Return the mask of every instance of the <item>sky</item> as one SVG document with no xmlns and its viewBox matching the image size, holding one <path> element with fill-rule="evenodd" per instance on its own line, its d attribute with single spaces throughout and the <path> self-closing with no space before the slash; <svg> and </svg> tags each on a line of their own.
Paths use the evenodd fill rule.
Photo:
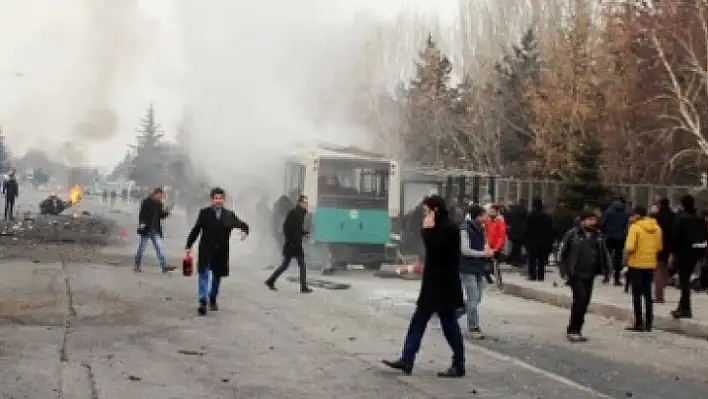
<svg viewBox="0 0 708 399">
<path fill-rule="evenodd" d="M 259 2 L 219 0 L 0 0 L 0 109 L 0 124 L 12 150 L 19 154 L 36 147 L 70 163 L 108 167 L 118 162 L 134 139 L 136 126 L 151 102 L 167 138 L 174 138 L 179 123 L 188 115 L 194 132 L 190 142 L 193 155 L 214 170 L 226 168 L 235 172 L 272 164 L 271 147 L 306 139 L 356 136 L 356 126 L 316 126 L 313 122 L 313 86 L 337 57 L 347 57 L 346 44 L 365 32 L 351 25 L 355 14 L 365 12 L 380 19 L 393 19 L 403 8 L 427 12 L 448 20 L 456 15 L 458 0 L 263 0 Z"/>
</svg>

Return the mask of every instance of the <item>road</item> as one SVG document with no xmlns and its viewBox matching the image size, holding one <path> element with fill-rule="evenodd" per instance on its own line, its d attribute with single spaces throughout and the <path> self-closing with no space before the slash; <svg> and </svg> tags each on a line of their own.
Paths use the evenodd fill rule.
<svg viewBox="0 0 708 399">
<path fill-rule="evenodd" d="M 419 282 L 372 278 L 354 274 L 331 277 L 352 287 L 345 290 L 316 289 L 310 296 L 298 293 L 296 284 L 282 280 L 279 292 L 269 292 L 262 283 L 268 272 L 259 263 L 243 260 L 233 265 L 233 275 L 223 284 L 221 311 L 200 319 L 195 312 L 195 278 L 161 275 L 155 268 L 138 275 L 126 267 L 72 262 L 23 263 L 19 261 L 0 263 L 0 398 L 151 398 L 329 398 L 337 395 L 349 398 L 500 398 L 511 399 L 552 398 L 696 398 L 708 396 L 708 343 L 660 332 L 640 336 L 625 332 L 622 325 L 589 316 L 586 333 L 592 340 L 585 344 L 570 344 L 563 340 L 567 311 L 489 291 L 481 309 L 487 340 L 467 345 L 468 377 L 458 380 L 439 380 L 434 374 L 448 365 L 450 353 L 435 322 L 431 325 L 413 375 L 405 378 L 382 367 L 379 360 L 398 356 Z"/>
</svg>

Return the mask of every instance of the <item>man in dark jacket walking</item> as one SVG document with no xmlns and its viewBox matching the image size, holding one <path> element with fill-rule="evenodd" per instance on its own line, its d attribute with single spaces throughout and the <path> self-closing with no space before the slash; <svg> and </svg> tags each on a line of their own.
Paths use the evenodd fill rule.
<svg viewBox="0 0 708 399">
<path fill-rule="evenodd" d="M 394 361 L 383 361 L 387 366 L 402 371 L 407 375 L 411 374 L 418 351 L 427 325 L 433 314 L 437 313 L 445 337 L 453 352 L 452 365 L 445 371 L 438 373 L 438 377 L 461 377 L 465 376 L 464 353 L 464 344 L 456 313 L 464 304 L 460 276 L 460 254 L 461 241 L 459 228 L 450 218 L 443 198 L 437 194 L 424 198 L 423 205 L 424 216 L 422 233 L 426 252 L 421 289 L 405 340 L 401 357 Z"/>
<path fill-rule="evenodd" d="M 586 210 L 582 212 L 580 225 L 568 231 L 562 240 L 559 252 L 559 269 L 561 276 L 567 280 L 572 292 L 572 303 L 569 324 L 567 330 L 567 339 L 572 342 L 583 342 L 587 340 L 582 334 L 585 317 L 591 299 L 594 282 L 596 276 L 607 272 L 611 262 L 605 239 L 597 227 L 598 218 L 592 211 Z"/>
<path fill-rule="evenodd" d="M 681 198 L 682 209 L 675 217 L 671 242 L 672 254 L 670 260 L 677 268 L 681 293 L 677 309 L 670 313 L 675 318 L 692 318 L 691 295 L 691 278 L 695 268 L 706 248 L 706 241 L 704 221 L 696 212 L 694 197 L 687 195 Z"/>
<path fill-rule="evenodd" d="M 528 215 L 528 211 L 526 207 L 526 201 L 522 198 L 518 203 L 510 206 L 504 215 L 504 220 L 507 226 L 507 235 L 511 244 L 511 251 L 508 257 L 508 262 L 517 266 L 521 266 L 523 262 L 523 248 L 525 247 L 524 236 Z"/>
<path fill-rule="evenodd" d="M 472 205 L 468 212 L 468 219 L 463 221 L 460 227 L 461 254 L 462 256 L 460 264 L 461 281 L 465 292 L 465 312 L 467 316 L 467 324 L 471 339 L 483 339 L 479 318 L 478 307 L 482 299 L 484 287 L 484 279 L 486 264 L 495 254 L 486 244 L 484 225 L 485 211 L 481 206 Z"/>
<path fill-rule="evenodd" d="M 625 205 L 621 199 L 615 199 L 611 204 L 604 214 L 600 223 L 600 228 L 607 240 L 607 247 L 611 254 L 613 277 L 615 286 L 621 286 L 620 275 L 623 267 L 624 247 L 630 216 L 626 209 Z"/>
<path fill-rule="evenodd" d="M 553 221 L 550 215 L 545 212 L 541 198 L 535 198 L 532 203 L 532 210 L 527 219 L 524 237 L 525 246 L 527 251 L 528 259 L 528 279 L 532 281 L 543 281 L 545 277 L 545 271 L 555 238 L 554 233 Z"/>
<path fill-rule="evenodd" d="M 306 196 L 300 195 L 298 199 L 298 204 L 292 209 L 288 213 L 283 224 L 284 243 L 283 248 L 283 258 L 280 265 L 264 283 L 271 290 L 276 290 L 275 283 L 281 274 L 284 273 L 289 266 L 294 257 L 298 263 L 299 271 L 300 289 L 302 293 L 308 293 L 312 292 L 307 283 L 306 266 L 303 247 L 303 238 L 309 233 L 306 224 L 307 208 L 308 204 Z"/>
<path fill-rule="evenodd" d="M 139 212 L 139 225 L 137 230 L 139 237 L 139 242 L 135 257 L 135 272 L 141 272 L 141 266 L 143 254 L 148 241 L 151 241 L 155 250 L 158 261 L 163 273 L 171 272 L 176 267 L 168 265 L 166 259 L 162 245 L 162 240 L 163 234 L 161 221 L 169 216 L 169 209 L 163 204 L 163 189 L 158 187 L 153 190 L 150 195 L 142 201 Z"/>
<path fill-rule="evenodd" d="M 2 188 L 2 192 L 5 196 L 5 200 L 4 217 L 5 220 L 14 220 L 14 206 L 15 202 L 19 195 L 19 185 L 15 175 L 15 171 L 11 171 L 8 176 L 8 179 L 3 182 Z"/>
<path fill-rule="evenodd" d="M 211 205 L 200 210 L 196 221 L 188 236 L 185 248 L 185 255 L 191 255 L 191 249 L 196 240 L 201 236 L 198 249 L 198 314 L 204 316 L 207 312 L 207 297 L 209 301 L 209 307 L 211 311 L 218 311 L 217 299 L 222 279 L 229 276 L 229 243 L 232 230 L 237 229 L 241 230 L 243 234 L 241 240 L 245 240 L 249 233 L 249 225 L 237 217 L 233 211 L 224 208 L 225 192 L 222 188 L 216 187 L 210 191 Z M 211 285 L 209 278 L 211 273 Z"/>
<path fill-rule="evenodd" d="M 662 233 L 662 249 L 658 255 L 658 261 L 654 277 L 654 301 L 657 303 L 665 303 L 664 293 L 667 277 L 668 279 L 668 260 L 671 253 L 672 238 L 675 215 L 670 206 L 668 198 L 661 198 L 658 203 L 658 211 L 651 216 L 655 218 L 661 229 Z"/>
</svg>

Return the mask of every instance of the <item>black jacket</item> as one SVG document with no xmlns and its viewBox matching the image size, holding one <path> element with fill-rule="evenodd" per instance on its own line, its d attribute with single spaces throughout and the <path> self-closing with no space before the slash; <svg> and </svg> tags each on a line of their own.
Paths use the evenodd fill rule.
<svg viewBox="0 0 708 399">
<path fill-rule="evenodd" d="M 138 219 L 139 225 L 144 225 L 144 228 L 138 228 L 138 233 L 142 236 L 148 236 L 152 233 L 158 234 L 159 236 L 163 236 L 161 221 L 169 216 L 169 211 L 164 206 L 162 202 L 154 200 L 148 196 L 142 202 L 140 207 Z"/>
<path fill-rule="evenodd" d="M 302 206 L 297 206 L 290 210 L 287 215 L 283 224 L 284 243 L 283 250 L 283 255 L 288 256 L 295 257 L 304 255 L 302 244 L 303 244 L 303 239 L 308 233 L 306 229 L 305 222 L 307 212 Z"/>
<path fill-rule="evenodd" d="M 528 247 L 544 248 L 550 250 L 552 249 L 555 238 L 555 233 L 552 217 L 541 209 L 534 209 L 529 215 L 527 219 L 524 234 L 524 245 Z"/>
<path fill-rule="evenodd" d="M 16 199 L 19 195 L 19 185 L 16 179 L 14 177 L 7 180 L 3 183 L 2 191 L 5 195 L 7 199 Z"/>
<path fill-rule="evenodd" d="M 460 232 L 459 227 L 449 217 L 447 210 L 440 210 L 435 222 L 435 227 L 423 229 L 422 234 L 426 252 L 420 293 L 417 302 L 418 306 L 428 311 L 435 312 L 453 311 L 464 306 L 460 275 L 460 261 L 461 257 L 460 244 Z"/>
<path fill-rule="evenodd" d="M 705 223 L 702 218 L 697 215 L 694 211 L 680 211 L 675 217 L 671 237 L 671 251 L 678 256 L 684 255 L 690 252 L 694 244 L 700 243 L 706 240 Z"/>
<path fill-rule="evenodd" d="M 523 239 L 526 229 L 526 225 L 529 214 L 525 206 L 519 204 L 510 206 L 504 215 L 504 219 L 506 223 L 508 232 L 508 237 L 513 240 Z"/>
<path fill-rule="evenodd" d="M 620 201 L 616 200 L 610 206 L 603 215 L 602 219 L 600 223 L 600 228 L 607 239 L 616 240 L 624 240 L 627 233 L 629 222 L 629 215 L 624 204 Z"/>
<path fill-rule="evenodd" d="M 659 254 L 659 259 L 666 261 L 671 251 L 671 247 L 673 243 L 672 237 L 674 232 L 673 229 L 676 216 L 674 212 L 669 207 L 661 207 L 658 213 L 654 216 L 662 231 L 663 250 Z"/>
<path fill-rule="evenodd" d="M 229 275 L 229 246 L 230 236 L 233 229 L 239 229 L 248 234 L 250 230 L 248 224 L 237 217 L 233 211 L 223 208 L 220 218 L 217 219 L 215 210 L 211 206 L 201 209 L 194 226 L 188 236 L 185 248 L 191 249 L 196 240 L 201 236 L 198 248 L 198 270 L 203 270 L 208 264 L 214 276 L 219 277 L 225 277 Z"/>
<path fill-rule="evenodd" d="M 593 267 L 593 270 L 580 270 L 578 267 L 581 261 L 580 253 L 581 245 L 585 244 L 585 233 L 581 227 L 575 227 L 568 231 L 562 239 L 559 251 L 559 260 L 558 264 L 561 275 L 572 277 L 591 278 L 598 274 L 606 275 L 611 268 L 611 261 L 609 252 L 606 243 L 606 239 L 600 231 L 596 232 L 598 259 L 599 264 L 597 268 Z"/>
</svg>

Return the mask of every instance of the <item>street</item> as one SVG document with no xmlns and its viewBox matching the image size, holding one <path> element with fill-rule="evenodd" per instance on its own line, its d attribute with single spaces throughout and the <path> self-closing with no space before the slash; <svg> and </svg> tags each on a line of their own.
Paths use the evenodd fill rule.
<svg viewBox="0 0 708 399">
<path fill-rule="evenodd" d="M 310 296 L 297 293 L 297 285 L 282 279 L 279 292 L 272 292 L 262 285 L 268 271 L 246 259 L 235 259 L 231 277 L 224 281 L 219 311 L 200 319 L 195 312 L 195 278 L 161 274 L 155 266 L 136 276 L 127 265 L 77 263 L 62 255 L 64 262 L 40 262 L 8 261 L 0 264 L 0 393 L 2 398 L 269 398 L 324 398 L 339 395 L 350 398 L 398 397 L 403 398 L 668 398 L 699 398 L 708 393 L 708 342 L 657 331 L 643 336 L 626 332 L 621 324 L 589 315 L 586 332 L 592 341 L 585 344 L 569 344 L 563 337 L 568 311 L 488 291 L 482 303 L 482 320 L 488 339 L 467 345 L 467 377 L 459 380 L 440 380 L 434 374 L 448 365 L 451 354 L 435 322 L 431 323 L 412 377 L 405 377 L 383 368 L 379 360 L 398 356 L 419 282 L 377 278 L 352 272 L 327 278 L 351 285 L 347 290 L 316 289 Z"/>
</svg>

